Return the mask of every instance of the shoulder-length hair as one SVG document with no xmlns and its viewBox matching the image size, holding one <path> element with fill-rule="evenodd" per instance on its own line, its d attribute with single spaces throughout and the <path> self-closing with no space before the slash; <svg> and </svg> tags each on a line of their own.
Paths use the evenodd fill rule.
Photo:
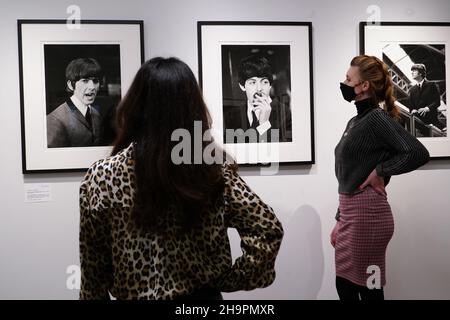
<svg viewBox="0 0 450 320">
<path fill-rule="evenodd" d="M 214 204 L 223 192 L 224 182 L 221 164 L 188 164 L 174 164 L 171 158 L 171 152 L 177 142 L 170 140 L 175 129 L 184 129 L 190 133 L 192 144 L 194 143 L 194 122 L 202 122 L 202 137 L 206 130 L 210 129 L 210 117 L 194 74 L 185 63 L 176 58 L 166 58 L 156 57 L 144 63 L 137 73 L 126 95 L 119 105 L 116 119 L 118 131 L 112 154 L 116 154 L 134 142 L 134 173 L 136 184 L 136 189 L 131 217 L 132 226 L 149 231 L 164 232 L 168 225 L 178 224 L 185 229 L 194 228 L 209 205 Z M 202 142 L 202 153 L 208 142 Z M 195 149 L 191 147 L 193 159 Z"/>
</svg>

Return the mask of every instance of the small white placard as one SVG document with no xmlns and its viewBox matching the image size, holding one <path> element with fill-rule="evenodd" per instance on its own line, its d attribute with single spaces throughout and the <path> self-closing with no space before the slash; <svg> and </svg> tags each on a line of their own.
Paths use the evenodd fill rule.
<svg viewBox="0 0 450 320">
<path fill-rule="evenodd" d="M 51 201 L 51 188 L 50 184 L 25 184 L 24 189 L 25 187 L 25 202 L 46 202 Z"/>
</svg>

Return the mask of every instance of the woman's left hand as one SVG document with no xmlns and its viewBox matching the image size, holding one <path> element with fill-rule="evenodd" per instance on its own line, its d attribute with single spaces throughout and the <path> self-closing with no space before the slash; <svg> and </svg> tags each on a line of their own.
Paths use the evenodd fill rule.
<svg viewBox="0 0 450 320">
<path fill-rule="evenodd" d="M 364 182 L 359 188 L 361 190 L 370 185 L 376 192 L 382 195 L 387 195 L 384 184 L 384 178 L 377 175 L 376 170 L 375 168 L 370 174 L 366 180 Z"/>
</svg>

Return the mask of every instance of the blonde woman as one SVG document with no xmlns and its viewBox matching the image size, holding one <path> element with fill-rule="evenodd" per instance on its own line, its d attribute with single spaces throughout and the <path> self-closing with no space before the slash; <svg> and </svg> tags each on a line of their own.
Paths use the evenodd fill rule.
<svg viewBox="0 0 450 320">
<path fill-rule="evenodd" d="M 358 114 L 348 122 L 342 137 L 335 150 L 335 171 L 339 186 L 339 207 L 336 217 L 337 222 L 331 234 L 331 242 L 335 249 L 336 281 L 337 292 L 341 300 L 364 300 L 369 299 L 384 300 L 383 286 L 386 284 L 385 265 L 386 248 L 394 232 L 394 222 L 385 187 L 388 183 L 392 175 L 397 175 L 412 171 L 429 161 L 429 154 L 426 148 L 398 123 L 399 112 L 394 104 L 393 85 L 386 65 L 376 57 L 364 55 L 353 58 L 346 74 L 346 79 L 341 85 L 342 96 L 349 102 L 354 100 Z M 374 275 L 379 277 L 378 282 L 370 276 Z"/>
</svg>

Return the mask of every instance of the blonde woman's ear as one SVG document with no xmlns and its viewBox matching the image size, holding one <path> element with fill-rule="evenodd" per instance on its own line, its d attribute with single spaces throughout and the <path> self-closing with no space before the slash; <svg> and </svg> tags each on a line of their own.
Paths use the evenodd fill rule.
<svg viewBox="0 0 450 320">
<path fill-rule="evenodd" d="M 363 92 L 364 91 L 368 91 L 370 87 L 370 82 L 368 81 L 364 81 L 362 85 Z"/>
</svg>

